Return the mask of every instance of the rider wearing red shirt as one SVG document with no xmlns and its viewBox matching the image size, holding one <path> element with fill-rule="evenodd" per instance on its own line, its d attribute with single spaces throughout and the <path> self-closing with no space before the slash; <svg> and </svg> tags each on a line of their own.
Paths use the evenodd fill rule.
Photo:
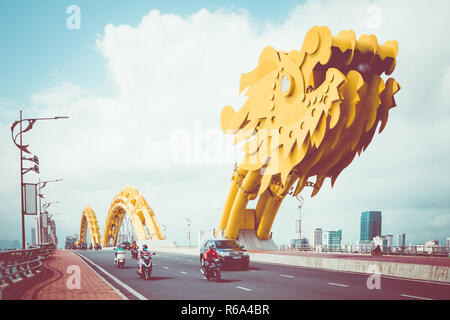
<svg viewBox="0 0 450 320">
<path fill-rule="evenodd" d="M 215 258 L 219 259 L 221 258 L 217 251 L 215 249 L 214 245 L 210 245 L 208 250 L 205 252 L 203 257 L 204 257 L 205 262 L 211 263 Z"/>
</svg>

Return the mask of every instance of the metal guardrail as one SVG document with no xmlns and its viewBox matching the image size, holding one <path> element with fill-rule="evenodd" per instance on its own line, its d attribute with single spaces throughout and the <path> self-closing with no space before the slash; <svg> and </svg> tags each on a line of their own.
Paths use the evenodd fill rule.
<svg viewBox="0 0 450 320">
<path fill-rule="evenodd" d="M 19 282 L 26 280 L 41 272 L 41 269 L 44 261 L 56 247 L 54 244 L 43 244 L 39 246 L 35 246 L 25 250 L 0 251 L 0 290 L 4 290 Z"/>
<path fill-rule="evenodd" d="M 450 257 L 450 247 L 441 246 L 414 245 L 416 246 L 380 246 L 383 255 L 413 256 L 445 257 Z M 329 253 L 365 254 L 371 254 L 376 246 L 372 244 L 356 245 L 352 244 L 350 245 L 342 245 L 338 247 L 317 246 L 313 247 L 309 245 L 302 245 L 294 247 L 286 246 L 281 247 L 281 251 L 297 251 L 306 252 Z"/>
</svg>

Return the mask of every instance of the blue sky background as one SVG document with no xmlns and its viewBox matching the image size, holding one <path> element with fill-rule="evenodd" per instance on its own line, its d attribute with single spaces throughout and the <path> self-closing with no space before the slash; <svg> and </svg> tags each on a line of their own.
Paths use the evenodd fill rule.
<svg viewBox="0 0 450 320">
<path fill-rule="evenodd" d="M 262 49 L 269 44 L 280 50 L 299 50 L 307 31 L 314 25 L 328 25 L 334 35 L 345 29 L 353 29 L 358 35 L 375 33 L 381 43 L 395 38 L 400 45 L 397 67 L 393 75 L 403 87 L 396 97 L 398 107 L 391 111 L 388 125 L 381 135 L 376 135 L 368 149 L 344 171 L 332 190 L 327 180 L 318 196 L 311 199 L 307 190 L 303 212 L 304 235 L 309 237 L 312 229 L 318 227 L 328 230 L 343 229 L 343 242 L 356 242 L 359 238 L 359 224 L 361 211 L 378 210 L 383 211 L 383 234 L 407 232 L 407 242 L 420 243 L 436 238 L 441 242 L 450 236 L 450 171 L 448 165 L 450 138 L 450 44 L 448 40 L 450 2 L 444 0 L 431 3 L 381 0 L 317 1 L 116 1 L 109 0 L 87 1 L 24 1 L 0 0 L 0 187 L 0 238 L 20 239 L 18 150 L 10 140 L 10 127 L 22 108 L 27 117 L 70 115 L 70 120 L 37 125 L 25 139 L 41 159 L 41 179 L 63 178 L 64 183 L 46 188 L 49 201 L 61 200 L 61 204 L 55 206 L 60 242 L 69 234 L 78 233 L 80 214 L 87 204 L 96 212 L 102 230 L 111 199 L 127 184 L 134 186 L 145 196 L 160 222 L 168 225 L 168 235 L 179 243 L 186 244 L 184 217 L 192 217 L 192 233 L 217 226 L 234 162 L 217 165 L 171 164 L 168 140 L 176 129 L 192 132 L 199 120 L 205 129 L 220 129 L 219 119 L 222 108 L 228 104 L 239 110 L 243 101 L 237 91 L 240 74 L 252 70 Z M 296 199 L 289 198 L 284 201 L 273 227 L 275 240 L 282 245 L 295 237 L 294 224 L 298 211 Z M 66 29 L 67 7 L 74 4 L 81 8 L 81 30 Z M 373 30 L 367 26 L 367 9 L 373 4 L 381 9 L 381 25 Z M 25 179 L 35 182 L 40 177 L 30 172 Z M 27 233 L 32 224 L 28 218 Z"/>
<path fill-rule="evenodd" d="M 186 17 L 204 7 L 212 12 L 220 9 L 226 12 L 245 10 L 249 11 L 254 19 L 260 23 L 279 23 L 286 19 L 291 9 L 304 1 L 279 1 L 275 4 L 271 1 L 159 1 L 137 0 L 122 1 L 114 0 L 90 1 L 61 0 L 37 1 L 30 0 L 24 1 L 0 0 L 1 19 L 0 24 L 0 44 L 2 58 L 0 62 L 0 70 L 9 76 L 0 78 L 0 86 L 5 92 L 1 95 L 26 107 L 27 102 L 25 98 L 27 93 L 37 91 L 44 87 L 50 87 L 62 82 L 81 83 L 85 86 L 99 91 L 110 92 L 112 84 L 108 79 L 105 61 L 95 48 L 95 41 L 99 35 L 103 33 L 105 25 L 111 23 L 115 25 L 126 24 L 136 27 L 143 15 L 153 9 L 157 9 L 163 13 L 171 13 Z M 74 4 L 81 8 L 82 25 L 80 30 L 70 30 L 66 28 L 66 20 L 70 15 L 66 13 L 67 7 Z"/>
</svg>

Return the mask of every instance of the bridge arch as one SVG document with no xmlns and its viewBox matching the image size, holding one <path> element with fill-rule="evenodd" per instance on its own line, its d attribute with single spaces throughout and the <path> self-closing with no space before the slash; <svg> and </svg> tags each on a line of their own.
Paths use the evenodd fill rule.
<svg viewBox="0 0 450 320">
<path fill-rule="evenodd" d="M 81 218 L 80 229 L 80 233 L 78 243 L 87 243 L 87 232 L 89 227 L 89 231 L 91 243 L 93 245 L 96 243 L 101 245 L 101 235 L 96 216 L 94 212 L 90 206 L 86 206 L 82 213 Z"/>
<path fill-rule="evenodd" d="M 118 236 L 125 214 L 127 214 L 135 231 L 138 240 L 164 240 L 164 237 L 158 224 L 155 218 L 155 215 L 145 199 L 135 187 L 125 186 L 114 198 L 109 208 L 104 230 L 103 241 L 103 246 L 116 246 Z"/>
</svg>

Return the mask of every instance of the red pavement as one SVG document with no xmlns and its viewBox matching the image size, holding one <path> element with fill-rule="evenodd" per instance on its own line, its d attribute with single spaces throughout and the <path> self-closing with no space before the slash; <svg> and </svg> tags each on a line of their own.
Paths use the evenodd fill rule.
<svg viewBox="0 0 450 320">
<path fill-rule="evenodd" d="M 103 281 L 81 258 L 71 251 L 65 250 L 56 250 L 47 260 L 44 264 L 44 272 L 46 276 L 43 280 L 37 282 L 25 291 L 22 296 L 22 300 L 124 300 L 117 294 L 115 290 Z M 74 270 L 79 270 L 79 289 L 77 286 Z"/>
<path fill-rule="evenodd" d="M 435 257 L 413 256 L 398 256 L 392 255 L 374 256 L 366 254 L 352 254 L 338 253 L 334 254 L 330 253 L 319 253 L 311 252 L 291 251 L 288 250 L 284 251 L 252 251 L 251 252 L 263 253 L 270 254 L 291 255 L 307 257 L 317 257 L 328 258 L 343 259 L 366 260 L 388 262 L 400 263 L 415 264 L 419 264 L 441 266 L 450 266 L 450 258 L 446 257 Z"/>
</svg>

